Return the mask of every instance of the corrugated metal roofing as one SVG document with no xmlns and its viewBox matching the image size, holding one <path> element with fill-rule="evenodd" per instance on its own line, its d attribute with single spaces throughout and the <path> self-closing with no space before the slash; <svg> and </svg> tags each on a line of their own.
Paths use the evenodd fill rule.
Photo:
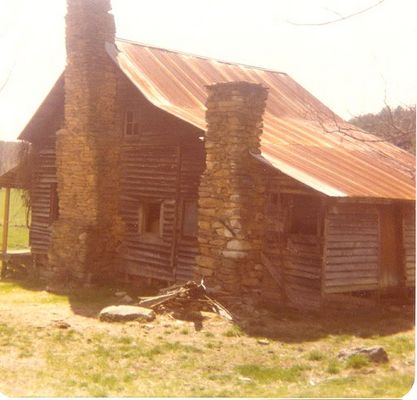
<svg viewBox="0 0 417 400">
<path fill-rule="evenodd" d="M 205 115 L 206 86 L 217 82 L 246 81 L 263 84 L 270 89 L 264 119 L 264 129 L 261 140 L 262 159 L 293 178 L 329 196 L 338 197 L 362 197 L 404 199 L 415 199 L 415 156 L 345 123 L 318 100 L 286 74 L 250 66 L 228 63 L 153 47 L 118 39 L 115 46 L 107 44 L 107 50 L 126 75 L 154 105 L 204 130 L 206 126 Z"/>
<path fill-rule="evenodd" d="M 0 189 L 3 188 L 22 188 L 22 183 L 20 182 L 19 181 L 18 177 L 22 168 L 21 165 L 18 165 L 4 173 L 4 174 L 0 176 Z"/>
</svg>

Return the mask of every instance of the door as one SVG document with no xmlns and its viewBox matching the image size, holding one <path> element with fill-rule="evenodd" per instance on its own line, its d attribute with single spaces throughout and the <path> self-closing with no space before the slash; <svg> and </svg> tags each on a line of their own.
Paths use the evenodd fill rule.
<svg viewBox="0 0 417 400">
<path fill-rule="evenodd" d="M 381 281 L 381 288 L 396 288 L 402 285 L 403 281 L 402 255 L 401 246 L 402 241 L 401 228 L 401 216 L 400 209 L 392 205 L 387 206 L 382 206 L 380 210 L 380 255 L 381 259 L 380 263 L 381 273 L 380 277 Z"/>
</svg>

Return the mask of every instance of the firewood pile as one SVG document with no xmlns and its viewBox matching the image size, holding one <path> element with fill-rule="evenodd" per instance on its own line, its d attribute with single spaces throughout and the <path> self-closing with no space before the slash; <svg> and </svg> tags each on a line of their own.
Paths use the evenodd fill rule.
<svg viewBox="0 0 417 400">
<path fill-rule="evenodd" d="M 206 289 L 203 283 L 198 284 L 192 281 L 190 281 L 183 285 L 174 285 L 160 290 L 158 296 L 140 298 L 139 306 L 152 309 L 158 314 L 172 314 L 173 317 L 186 319 L 195 317 L 200 311 L 215 312 L 223 318 L 230 320 L 234 319 L 231 313 L 221 304 L 207 295 Z"/>
</svg>

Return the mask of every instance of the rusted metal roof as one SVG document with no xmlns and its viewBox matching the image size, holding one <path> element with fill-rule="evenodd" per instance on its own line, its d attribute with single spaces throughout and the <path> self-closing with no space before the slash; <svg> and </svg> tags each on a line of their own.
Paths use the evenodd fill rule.
<svg viewBox="0 0 417 400">
<path fill-rule="evenodd" d="M 0 177 L 0 188 L 23 188 L 22 182 L 20 182 L 19 175 L 21 174 L 21 170 L 22 166 L 20 164 L 9 170 L 2 175 Z"/>
<path fill-rule="evenodd" d="M 270 88 L 264 119 L 264 128 L 261 140 L 262 160 L 286 174 L 320 192 L 333 197 L 361 197 L 403 199 L 415 199 L 415 156 L 358 129 L 340 119 L 318 100 L 286 74 L 255 67 L 229 63 L 148 46 L 124 40 L 118 40 L 115 45 L 106 44 L 107 51 L 125 74 L 154 105 L 202 129 L 206 129 L 205 112 L 206 86 L 217 82 L 244 81 L 260 83 Z"/>
</svg>

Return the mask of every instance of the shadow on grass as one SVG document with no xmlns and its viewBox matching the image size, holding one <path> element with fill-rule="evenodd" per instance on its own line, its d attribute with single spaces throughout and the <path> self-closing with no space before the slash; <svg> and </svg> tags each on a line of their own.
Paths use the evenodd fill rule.
<svg viewBox="0 0 417 400">
<path fill-rule="evenodd" d="M 344 340 L 353 337 L 369 338 L 379 336 L 386 336 L 410 330 L 415 326 L 415 313 L 414 306 L 410 305 L 392 309 L 388 307 L 354 311 L 339 311 L 303 312 L 283 307 L 277 308 L 264 318 L 247 319 L 243 316 L 237 325 L 247 336 L 263 337 L 289 343 L 299 343 L 316 340 L 332 336 L 338 337 L 336 339 Z"/>
<path fill-rule="evenodd" d="M 73 313 L 79 315 L 90 318 L 97 318 L 100 311 L 105 307 L 111 305 L 116 305 L 120 303 L 120 298 L 115 296 L 115 292 L 124 291 L 133 299 L 137 299 L 138 296 L 149 296 L 155 293 L 151 290 L 146 288 L 142 289 L 134 288 L 122 284 L 112 285 L 108 284 L 104 285 L 96 285 L 86 288 L 82 288 L 70 289 L 62 287 L 58 289 L 49 290 L 46 283 L 27 279 L 17 280 L 13 279 L 3 279 L 0 282 L 9 283 L 28 291 L 41 292 L 46 290 L 52 294 L 62 296 L 67 299 Z"/>
<path fill-rule="evenodd" d="M 371 309 L 351 311 L 323 312 L 303 312 L 283 307 L 276 307 L 272 310 L 265 311 L 260 315 L 236 314 L 235 328 L 244 335 L 255 337 L 262 337 L 288 343 L 299 343 L 317 340 L 331 336 L 335 336 L 335 340 L 347 340 L 351 337 L 368 338 L 378 336 L 386 336 L 410 330 L 415 326 L 415 311 L 413 305 L 394 307 L 382 307 Z M 148 296 L 156 294 L 156 289 L 144 288 L 137 288 L 121 284 L 104 285 L 87 288 L 59 291 L 54 293 L 66 296 L 72 310 L 76 314 L 90 318 L 96 318 L 101 309 L 109 305 L 119 304 L 120 299 L 115 296 L 116 291 L 125 291 L 131 298 L 135 299 L 139 296 Z M 22 280 L 10 282 L 26 290 L 37 291 L 45 291 L 45 284 Z M 204 329 L 204 318 L 201 316 L 197 318 L 177 318 L 195 322 L 195 330 Z"/>
</svg>

